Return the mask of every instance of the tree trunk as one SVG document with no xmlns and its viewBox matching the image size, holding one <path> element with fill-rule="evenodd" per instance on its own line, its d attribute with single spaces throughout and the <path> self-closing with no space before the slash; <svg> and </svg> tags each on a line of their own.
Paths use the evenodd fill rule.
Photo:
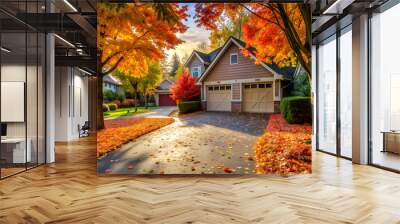
<svg viewBox="0 0 400 224">
<path fill-rule="evenodd" d="M 146 110 L 148 107 L 147 94 L 144 94 L 145 106 Z"/>
<path fill-rule="evenodd" d="M 104 128 L 104 123 L 103 106 L 103 90 L 102 92 L 103 86 L 103 76 L 102 74 L 98 74 L 97 79 L 97 130 L 100 130 Z"/>
<path fill-rule="evenodd" d="M 134 91 L 134 103 L 135 101 L 134 105 L 135 109 L 135 114 L 137 111 L 137 104 L 138 100 L 137 97 L 138 99 L 137 94 L 138 96 L 136 89 Z"/>
</svg>

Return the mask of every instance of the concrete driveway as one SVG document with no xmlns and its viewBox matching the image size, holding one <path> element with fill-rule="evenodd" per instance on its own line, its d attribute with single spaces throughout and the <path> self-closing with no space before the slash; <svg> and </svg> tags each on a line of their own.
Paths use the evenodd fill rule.
<svg viewBox="0 0 400 224">
<path fill-rule="evenodd" d="M 134 141 L 126 144 L 121 148 L 110 153 L 98 160 L 98 173 L 123 174 L 224 174 L 228 173 L 241 174 L 254 173 L 255 164 L 254 159 L 254 155 L 252 147 L 256 140 L 263 132 L 267 123 L 268 115 L 254 114 L 241 114 L 217 112 L 207 112 L 182 118 L 176 118 L 175 123 L 138 138 Z"/>
</svg>

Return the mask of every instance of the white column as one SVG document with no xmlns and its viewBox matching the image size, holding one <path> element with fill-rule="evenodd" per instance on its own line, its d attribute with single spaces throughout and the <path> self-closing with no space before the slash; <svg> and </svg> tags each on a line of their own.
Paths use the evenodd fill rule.
<svg viewBox="0 0 400 224">
<path fill-rule="evenodd" d="M 316 47 L 314 44 L 312 47 L 312 81 L 311 79 L 312 83 L 311 82 L 312 88 L 311 93 L 313 109 L 313 118 L 312 123 L 313 123 L 312 142 L 312 149 L 315 150 L 316 150 L 316 118 L 316 96 L 316 78 L 317 80 L 316 73 L 317 75 L 316 66 Z"/>
<path fill-rule="evenodd" d="M 55 49 L 54 34 L 47 34 L 46 39 L 46 50 L 47 48 L 46 57 L 46 61 L 47 65 L 46 70 L 46 84 L 47 88 L 46 97 L 47 97 L 46 102 L 47 103 L 46 112 L 47 117 L 46 118 L 46 141 L 47 145 L 46 152 L 46 162 L 51 163 L 55 161 L 55 147 L 54 143 L 55 129 Z"/>
<path fill-rule="evenodd" d="M 352 104 L 352 159 L 354 163 L 363 164 L 368 164 L 368 15 L 363 15 L 353 20 L 352 29 L 353 32 L 352 37 L 352 65 L 353 63 L 352 70 L 353 75 L 352 84 L 352 93 L 353 97 Z"/>
</svg>

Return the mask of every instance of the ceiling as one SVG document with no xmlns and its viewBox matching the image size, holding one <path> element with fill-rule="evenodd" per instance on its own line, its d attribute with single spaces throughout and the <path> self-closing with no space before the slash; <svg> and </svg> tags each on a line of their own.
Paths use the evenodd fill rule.
<svg viewBox="0 0 400 224">
<path fill-rule="evenodd" d="M 96 70 L 96 27 L 97 23 L 96 14 L 96 0 L 47 0 L 47 5 L 45 0 L 0 0 L 0 23 L 2 34 L 2 45 L 12 51 L 6 54 L 8 58 L 16 58 L 27 55 L 30 57 L 36 56 L 37 44 L 31 43 L 31 37 L 30 32 L 35 33 L 42 33 L 46 32 L 58 34 L 55 38 L 55 43 L 56 65 L 64 65 L 81 66 L 94 71 Z"/>
</svg>

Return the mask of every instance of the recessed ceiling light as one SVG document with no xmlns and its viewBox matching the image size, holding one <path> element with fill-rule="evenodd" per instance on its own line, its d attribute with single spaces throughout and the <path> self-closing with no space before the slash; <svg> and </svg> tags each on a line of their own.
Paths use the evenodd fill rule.
<svg viewBox="0 0 400 224">
<path fill-rule="evenodd" d="M 354 2 L 356 0 L 337 0 L 331 4 L 327 9 L 326 8 L 322 14 L 342 14 L 344 9 L 346 8 Z"/>
<path fill-rule="evenodd" d="M 78 10 L 67 0 L 63 0 L 65 4 L 67 4 L 74 12 L 78 12 Z"/>
<path fill-rule="evenodd" d="M 12 51 L 4 47 L 1 47 L 1 49 L 0 47 L 1 51 L 3 51 L 7 53 L 10 53 Z"/>
<path fill-rule="evenodd" d="M 91 73 L 78 67 L 78 71 L 79 70 L 84 73 L 88 75 L 93 75 Z"/>
<path fill-rule="evenodd" d="M 75 48 L 75 45 L 68 41 L 62 37 L 56 34 L 53 35 L 58 38 L 60 40 L 71 47 Z"/>
</svg>

